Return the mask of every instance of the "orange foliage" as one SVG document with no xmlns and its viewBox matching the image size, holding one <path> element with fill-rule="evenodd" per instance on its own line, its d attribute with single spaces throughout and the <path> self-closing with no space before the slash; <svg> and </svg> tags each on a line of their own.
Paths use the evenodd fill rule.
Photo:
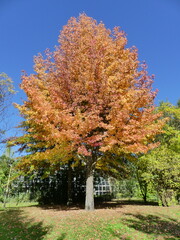
<svg viewBox="0 0 180 240">
<path fill-rule="evenodd" d="M 34 69 L 35 73 L 29 76 L 23 75 L 21 87 L 27 95 L 28 99 L 22 106 L 17 106 L 21 113 L 32 126 L 29 131 L 35 132 L 34 137 L 35 139 L 48 142 L 48 145 L 60 145 L 66 142 L 68 151 L 75 151 L 84 156 L 91 156 L 93 149 L 97 148 L 101 151 L 118 151 L 138 153 L 147 151 L 156 146 L 152 143 L 156 134 L 160 132 L 164 121 L 158 120 L 160 115 L 155 113 L 153 104 L 156 93 L 152 89 L 153 78 L 147 74 L 146 68 L 145 64 L 140 65 L 136 47 L 125 48 L 127 41 L 125 33 L 116 27 L 111 31 L 105 28 L 103 23 L 98 23 L 93 19 L 83 14 L 76 18 L 71 18 L 61 32 L 59 38 L 59 43 L 54 52 L 46 51 L 46 58 L 39 54 L 34 60 L 35 64 Z"/>
</svg>

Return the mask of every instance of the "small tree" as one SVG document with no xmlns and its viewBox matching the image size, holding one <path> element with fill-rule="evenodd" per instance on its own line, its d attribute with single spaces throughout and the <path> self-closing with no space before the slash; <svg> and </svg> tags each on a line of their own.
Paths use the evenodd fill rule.
<svg viewBox="0 0 180 240">
<path fill-rule="evenodd" d="M 162 144 L 157 148 L 144 155 L 137 163 L 139 173 L 141 177 L 141 182 L 143 181 L 144 185 L 152 183 L 159 196 L 160 202 L 163 206 L 168 206 L 172 204 L 172 201 L 175 201 L 175 196 L 177 196 L 179 192 L 180 186 L 180 110 L 179 105 L 175 106 L 167 102 L 165 104 L 163 101 L 157 109 L 163 112 L 163 117 L 168 117 L 168 121 L 164 128 L 164 132 L 158 136 L 158 139 Z"/>
<path fill-rule="evenodd" d="M 13 179 L 14 172 L 13 169 L 14 161 L 13 157 L 13 153 L 10 147 L 7 147 L 5 153 L 0 158 L 0 170 L 1 168 L 0 175 L 0 184 L 1 188 L 0 191 L 3 196 L 4 207 L 6 207 L 6 203 L 9 196 L 10 190 L 11 182 Z"/>
<path fill-rule="evenodd" d="M 71 154 L 76 152 L 77 160 L 81 159 L 86 167 L 86 199 L 85 206 L 86 210 L 94 210 L 93 185 L 93 176 L 95 167 L 105 153 L 109 152 L 119 154 L 131 152 L 135 153 L 144 152 L 156 146 L 156 144 L 151 143 L 155 135 L 159 133 L 164 121 L 158 120 L 160 114 L 153 113 L 154 109 L 153 102 L 157 92 L 152 92 L 152 77 L 148 76 L 145 64 L 140 65 L 138 59 L 137 50 L 135 47 L 129 48 L 125 48 L 127 41 L 125 34 L 116 27 L 111 31 L 105 28 L 103 23 L 98 23 L 93 19 L 83 14 L 76 18 L 71 18 L 61 32 L 59 38 L 59 45 L 53 53 L 46 51 L 46 59 L 39 55 L 35 58 L 34 74 L 23 76 L 21 87 L 27 95 L 28 99 L 22 106 L 17 106 L 21 113 L 25 118 L 30 127 L 29 132 L 35 132 L 34 138 L 41 141 L 46 142 L 46 151 L 22 158 L 21 165 L 26 164 L 35 164 L 42 159 L 48 159 L 53 165 L 53 161 L 57 161 L 57 154 L 62 161 L 67 161 L 71 158 Z"/>
<path fill-rule="evenodd" d="M 140 193 L 145 203 L 146 203 L 148 198 L 150 194 L 156 193 L 156 191 L 153 186 L 154 186 L 152 182 L 152 173 L 149 172 L 149 168 L 151 167 L 151 163 L 153 166 L 153 162 L 150 163 L 148 158 L 146 158 L 147 155 L 145 154 L 142 158 L 142 156 L 138 158 L 139 159 L 135 161 L 134 166 L 134 172 L 139 185 Z"/>
<path fill-rule="evenodd" d="M 0 138 L 6 129 L 5 128 L 5 118 L 7 111 L 7 107 L 9 106 L 11 97 L 13 93 L 15 93 L 13 86 L 12 81 L 5 73 L 0 73 L 0 124 L 1 122 L 0 129 Z"/>
</svg>

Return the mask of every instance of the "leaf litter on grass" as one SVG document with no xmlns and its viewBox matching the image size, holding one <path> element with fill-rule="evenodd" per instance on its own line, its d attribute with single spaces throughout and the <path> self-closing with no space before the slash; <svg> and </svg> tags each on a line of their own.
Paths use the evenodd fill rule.
<svg viewBox="0 0 180 240">
<path fill-rule="evenodd" d="M 87 212 L 81 209 L 72 209 L 62 210 L 61 208 L 57 209 L 49 208 L 51 209 L 44 209 L 40 207 L 20 208 L 21 213 L 18 220 L 16 217 L 12 221 L 13 214 L 12 210 L 8 212 L 4 211 L 0 216 L 0 239 L 6 233 L 2 232 L 5 226 L 4 223 L 6 223 L 6 228 L 10 227 L 9 236 L 17 236 L 17 231 L 20 237 L 16 240 L 24 239 L 22 240 L 33 240 L 32 236 L 36 240 L 79 240 L 91 240 L 89 239 L 98 240 L 116 240 L 120 239 L 129 240 L 156 240 L 179 239 L 179 216 L 177 213 L 180 208 L 179 206 L 168 208 L 164 208 L 156 206 L 126 205 L 122 207 L 103 209 L 98 209 L 93 212 Z M 20 224 L 24 227 L 18 231 L 18 224 Z M 7 238 L 2 238 L 3 240 Z M 28 236 L 29 233 L 30 239 Z"/>
</svg>

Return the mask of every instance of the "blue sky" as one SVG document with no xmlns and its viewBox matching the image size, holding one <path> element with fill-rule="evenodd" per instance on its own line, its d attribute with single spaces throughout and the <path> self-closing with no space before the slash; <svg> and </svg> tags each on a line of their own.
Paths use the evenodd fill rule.
<svg viewBox="0 0 180 240">
<path fill-rule="evenodd" d="M 0 72 L 4 72 L 8 74 L 14 82 L 15 88 L 18 92 L 12 101 L 21 103 L 25 96 L 23 92 L 18 88 L 21 81 L 21 71 L 26 70 L 28 74 L 32 73 L 33 61 L 33 56 L 43 52 L 47 47 L 53 50 L 57 42 L 59 32 L 71 16 L 77 17 L 79 14 L 84 12 L 98 21 L 103 21 L 107 28 L 112 28 L 115 26 L 119 26 L 126 32 L 128 40 L 128 47 L 135 45 L 138 49 L 140 61 L 145 60 L 148 66 L 148 70 L 149 74 L 155 74 L 155 78 L 154 89 L 158 88 L 159 92 L 155 102 L 164 101 L 168 100 L 175 105 L 180 97 L 180 4 L 180 0 L 84 0 L 17 0 L 0 0 Z M 17 111 L 13 108 L 10 108 L 11 116 L 8 120 L 12 128 L 21 121 Z M 15 134 L 16 130 L 10 130 L 7 136 Z"/>
</svg>

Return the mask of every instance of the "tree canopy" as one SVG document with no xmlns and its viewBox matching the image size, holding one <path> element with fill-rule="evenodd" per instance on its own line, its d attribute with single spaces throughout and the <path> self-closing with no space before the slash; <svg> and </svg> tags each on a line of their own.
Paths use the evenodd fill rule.
<svg viewBox="0 0 180 240">
<path fill-rule="evenodd" d="M 33 59 L 35 63 L 34 68 L 35 73 L 30 75 L 23 74 L 21 87 L 27 95 L 27 101 L 24 101 L 23 105 L 17 105 L 28 126 L 28 132 L 36 141 L 32 145 L 44 146 L 44 151 L 37 152 L 23 157 L 21 161 L 21 167 L 24 165 L 35 165 L 44 159 L 48 159 L 53 164 L 56 160 L 67 162 L 76 153 L 77 159 L 81 158 L 87 167 L 86 198 L 86 209 L 91 211 L 94 207 L 93 200 L 93 172 L 97 163 L 105 153 L 111 152 L 116 154 L 133 153 L 144 153 L 158 145 L 154 141 L 156 134 L 160 133 L 165 120 L 160 119 L 161 113 L 154 113 L 154 99 L 157 92 L 152 90 L 153 76 L 149 76 L 146 69 L 146 64 L 140 64 L 136 47 L 126 48 L 127 40 L 125 33 L 116 27 L 112 31 L 106 28 L 102 22 L 98 24 L 95 20 L 82 13 L 78 18 L 71 18 L 61 32 L 58 40 L 59 44 L 56 48 L 54 52 L 46 51 L 45 58 L 40 54 Z"/>
</svg>

